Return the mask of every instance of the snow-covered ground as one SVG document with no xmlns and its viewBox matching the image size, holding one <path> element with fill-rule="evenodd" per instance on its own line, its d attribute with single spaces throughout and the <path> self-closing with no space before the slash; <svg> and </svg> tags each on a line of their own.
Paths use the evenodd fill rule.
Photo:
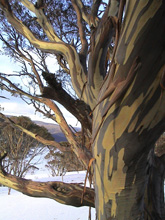
<svg viewBox="0 0 165 220">
<path fill-rule="evenodd" d="M 50 199 L 29 197 L 13 190 L 11 191 L 11 195 L 8 196 L 6 187 L 0 187 L 0 220 L 88 220 L 89 207 L 76 208 L 71 206 L 63 205 L 55 201 Z M 85 176 L 85 172 L 74 172 L 64 175 L 64 182 L 77 182 L 79 183 L 84 182 Z M 29 175 L 26 177 L 37 181 L 47 181 L 54 180 L 61 181 L 61 177 L 54 177 L 49 178 L 42 173 L 39 175 Z M 92 208 L 92 220 L 95 220 L 95 209 Z"/>
</svg>

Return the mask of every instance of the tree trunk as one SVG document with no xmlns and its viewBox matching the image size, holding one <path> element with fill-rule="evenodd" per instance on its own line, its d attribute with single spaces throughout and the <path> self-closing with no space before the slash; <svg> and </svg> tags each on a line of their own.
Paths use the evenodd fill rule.
<svg viewBox="0 0 165 220">
<path fill-rule="evenodd" d="M 148 154 L 151 144 L 147 144 L 147 140 L 151 134 L 149 136 L 145 131 L 143 135 L 141 135 L 134 133 L 128 133 L 127 129 L 124 131 L 122 136 L 118 138 L 117 132 L 114 131 L 113 126 L 114 120 L 110 125 L 111 129 L 106 129 L 104 124 L 101 129 L 96 140 L 94 154 L 96 159 L 95 168 L 95 194 L 96 192 L 95 205 L 99 220 L 113 220 L 117 219 L 124 220 L 138 220 L 140 219 L 153 220 L 163 219 L 163 210 L 162 203 L 164 205 L 162 188 L 164 183 L 164 177 L 162 174 L 164 171 L 164 164 L 160 164 L 160 166 L 150 168 L 150 164 L 148 161 Z M 148 196 L 149 203 L 145 208 L 144 201 L 144 196 L 148 181 L 149 177 L 149 183 L 148 187 L 149 189 Z M 117 126 L 115 127 L 122 128 L 122 122 Z M 151 206 L 149 210 L 147 207 Z M 153 217 L 151 219 L 149 214 Z"/>
<path fill-rule="evenodd" d="M 107 137 L 105 133 L 103 140 L 99 139 L 99 145 L 102 141 L 103 148 L 98 150 L 96 157 L 95 174 L 96 184 L 95 188 L 96 194 L 96 204 L 98 215 L 98 219 L 104 220 L 109 219 L 132 220 L 139 219 L 143 219 L 144 209 L 144 201 L 143 201 L 145 189 L 147 182 L 147 177 L 148 167 L 147 160 L 148 152 L 147 148 L 143 153 L 144 142 L 138 141 L 138 135 L 134 135 L 125 133 L 119 140 L 114 143 L 116 144 L 111 147 L 114 140 Z M 105 150 L 106 140 L 109 144 L 109 150 L 107 147 Z"/>
<path fill-rule="evenodd" d="M 128 1 L 124 24 L 117 49 L 114 61 L 114 75 L 113 79 L 106 80 L 105 84 L 100 92 L 100 101 L 94 112 L 93 127 L 93 150 L 95 161 L 95 191 L 96 195 L 95 204 L 99 220 L 140 220 L 144 219 L 144 195 L 148 180 L 149 174 L 149 164 L 147 159 L 150 149 L 153 148 L 156 141 L 164 130 L 165 126 L 165 116 L 164 112 L 165 100 L 165 94 L 164 90 L 165 86 L 165 52 L 164 48 L 165 42 L 165 1 L 156 1 Z M 105 97 L 105 90 L 107 93 Z"/>
<path fill-rule="evenodd" d="M 145 213 L 145 219 L 148 220 L 156 219 L 157 220 L 165 219 L 165 207 L 164 194 L 164 190 L 165 170 L 165 155 L 158 157 L 152 152 L 150 155 L 150 164 L 151 162 L 150 174 L 148 184 L 146 191 L 145 208 L 146 212 Z"/>
<path fill-rule="evenodd" d="M 64 56 L 70 68 L 70 75 L 72 79 L 73 86 L 79 98 L 88 104 L 93 111 L 92 138 L 93 155 L 88 154 L 82 146 L 77 144 L 73 134 L 66 124 L 62 126 L 63 117 L 59 118 L 59 114 L 57 110 L 53 110 L 53 102 L 47 99 L 44 103 L 57 114 L 56 120 L 61 126 L 74 152 L 87 168 L 92 155 L 95 160 L 94 174 L 95 182 L 95 202 L 97 214 L 99 220 L 142 220 L 153 214 L 151 210 L 144 206 L 144 199 L 147 185 L 151 169 L 148 160 L 150 150 L 154 148 L 154 144 L 165 128 L 165 114 L 164 110 L 165 102 L 165 0 L 132 0 L 122 1 L 114 0 L 109 2 L 102 19 L 98 20 L 98 26 L 95 18 L 101 1 L 94 1 L 94 6 L 91 11 L 93 11 L 89 21 L 92 31 L 89 50 L 87 50 L 87 40 L 84 40 L 83 26 L 79 26 L 79 32 L 83 51 L 85 55 L 83 60 L 87 58 L 86 62 L 82 61 L 82 49 L 79 55 L 74 46 L 62 42 L 50 26 L 46 26 L 47 22 L 43 22 L 39 19 L 40 24 L 50 40 L 48 43 L 37 39 L 24 23 L 14 16 L 9 5 L 7 0 L 4 1 L 0 0 L 0 6 L 8 20 L 14 28 L 30 41 L 37 49 L 52 53 L 60 54 Z M 82 187 L 67 185 L 63 183 L 36 183 L 29 181 L 15 178 L 2 172 L 0 175 L 0 181 L 26 193 L 32 196 L 41 196 L 52 198 L 70 205 L 82 205 L 80 195 L 83 191 Z M 115 47 L 113 51 L 112 59 L 107 62 L 110 66 L 105 65 L 109 47 L 116 31 Z M 94 197 L 93 192 L 88 189 L 89 193 L 84 200 L 84 204 L 89 205 L 93 204 Z M 78 10 L 81 8 L 81 1 L 72 1 L 74 7 Z M 126 4 L 124 13 L 121 13 L 122 7 L 119 8 L 119 13 L 114 12 L 118 7 L 120 1 L 120 6 Z M 85 127 L 90 126 L 90 118 L 87 117 L 87 125 L 85 122 Z M 85 104 L 88 114 L 90 110 Z M 76 189 L 76 196 L 72 193 Z M 88 71 L 85 64 L 88 63 Z M 45 15 L 42 20 L 45 21 Z M 106 71 L 109 71 L 106 76 Z"/>
</svg>

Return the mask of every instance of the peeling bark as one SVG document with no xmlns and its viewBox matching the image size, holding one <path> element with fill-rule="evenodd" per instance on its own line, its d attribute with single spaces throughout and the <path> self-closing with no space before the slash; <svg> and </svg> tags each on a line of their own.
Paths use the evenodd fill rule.
<svg viewBox="0 0 165 220">
<path fill-rule="evenodd" d="M 37 16 L 39 23 L 50 41 L 49 42 L 38 40 L 30 29 L 25 26 L 22 21 L 15 17 L 7 0 L 0 0 L 0 6 L 9 22 L 14 28 L 30 41 L 33 46 L 40 50 L 59 55 L 64 57 L 68 65 L 67 70 L 70 74 L 73 86 L 78 96 L 85 104 L 71 100 L 65 96 L 65 100 L 72 105 L 69 109 L 79 118 L 85 129 L 91 130 L 91 142 L 93 146 L 93 156 L 84 144 L 84 137 L 81 144 L 77 142 L 75 137 L 58 108 L 51 99 L 61 102 L 61 96 L 56 94 L 55 84 L 50 88 L 43 88 L 43 103 L 50 107 L 56 115 L 56 120 L 62 128 L 74 152 L 87 168 L 91 158 L 95 159 L 94 171 L 95 193 L 95 202 L 98 220 L 130 220 L 157 219 L 162 218 L 161 193 L 161 186 L 164 171 L 160 164 L 151 165 L 148 160 L 150 151 L 165 128 L 165 115 L 164 111 L 165 101 L 165 48 L 165 1 L 161 0 L 126 1 L 110 0 L 102 17 L 98 19 L 98 11 L 102 1 L 94 1 L 90 13 L 86 11 L 82 0 L 71 0 L 72 4 L 77 14 L 77 22 L 81 44 L 78 52 L 74 46 L 63 42 L 57 35 L 40 8 L 25 0 L 20 1 Z M 62 183 L 33 183 L 26 180 L 21 180 L 1 172 L 0 181 L 15 187 L 19 190 L 23 189 L 25 193 L 34 196 L 42 195 L 55 198 L 59 201 L 73 205 L 80 204 L 81 187 L 74 185 L 66 185 Z M 149 205 L 152 198 L 150 189 L 148 193 L 148 197 L 144 199 L 146 188 L 153 189 L 155 197 L 155 204 Z M 90 26 L 91 36 L 87 38 L 85 30 L 85 22 Z M 86 205 L 93 205 L 92 200 L 87 196 L 84 201 Z M 109 56 L 110 47 L 114 44 L 113 53 Z M 49 89 L 48 93 L 44 94 L 44 89 Z M 92 119 L 92 129 L 87 127 L 91 125 L 90 119 Z M 79 193 L 74 194 L 75 186 Z M 25 96 L 32 97 L 20 90 Z M 156 170 L 160 165 L 159 174 Z M 89 113 L 90 109 L 94 110 Z"/>
<path fill-rule="evenodd" d="M 96 194 L 96 207 L 99 220 L 114 219 L 118 219 L 123 220 L 128 219 L 132 220 L 140 219 L 144 219 L 144 194 L 149 175 L 148 172 L 149 166 L 147 160 L 150 149 L 153 147 L 160 134 L 164 131 L 165 125 L 165 116 L 164 112 L 165 98 L 165 93 L 161 89 L 160 83 L 164 71 L 165 55 L 165 51 L 162 46 L 165 44 L 164 32 L 165 22 L 165 1 L 147 1 L 143 2 L 136 1 L 133 5 L 130 0 L 127 7 L 130 9 L 126 14 L 124 24 L 116 52 L 115 59 L 116 66 L 113 80 L 118 83 L 105 99 L 98 105 L 94 111 L 93 136 L 93 152 L 96 159 L 95 170 L 95 178 L 96 184 L 95 188 Z M 131 70 L 133 61 L 138 55 L 141 65 L 134 77 L 127 85 L 122 92 L 122 87 L 117 79 L 126 80 Z M 115 89 L 117 93 L 117 97 L 115 94 Z M 134 11 L 131 15 L 130 11 Z"/>
</svg>

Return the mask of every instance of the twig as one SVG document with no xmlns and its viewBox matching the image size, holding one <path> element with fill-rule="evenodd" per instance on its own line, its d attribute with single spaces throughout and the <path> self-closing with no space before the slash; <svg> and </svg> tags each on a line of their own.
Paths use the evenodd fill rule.
<svg viewBox="0 0 165 220">
<path fill-rule="evenodd" d="M 95 160 L 95 158 L 91 158 L 89 162 L 86 175 L 84 185 L 84 187 L 81 200 L 81 205 L 83 202 L 84 197 L 86 190 L 86 184 L 89 171 L 93 161 Z"/>
</svg>

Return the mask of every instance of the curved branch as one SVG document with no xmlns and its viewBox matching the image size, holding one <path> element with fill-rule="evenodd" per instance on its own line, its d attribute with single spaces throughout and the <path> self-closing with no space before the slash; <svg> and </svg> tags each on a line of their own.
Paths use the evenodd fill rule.
<svg viewBox="0 0 165 220">
<path fill-rule="evenodd" d="M 91 10 L 90 21 L 90 26 L 96 27 L 98 23 L 98 17 L 97 19 L 98 10 L 102 1 L 103 0 L 94 0 L 93 3 Z"/>
<path fill-rule="evenodd" d="M 114 28 L 115 24 L 114 19 L 110 16 L 108 16 L 108 9 L 107 11 L 104 15 L 100 21 L 98 26 L 96 30 L 94 30 L 91 36 L 91 45 L 89 57 L 89 65 L 88 74 L 89 72 L 88 78 L 88 82 L 90 86 L 94 88 L 96 93 L 95 95 L 97 96 L 106 74 L 106 58 L 108 53 L 108 49 L 110 45 L 112 38 L 114 35 Z"/>
<path fill-rule="evenodd" d="M 33 138 L 41 143 L 45 145 L 53 146 L 57 148 L 61 151 L 63 152 L 70 151 L 71 149 L 67 147 L 65 147 L 59 144 L 58 142 L 50 140 L 45 139 L 40 136 L 39 135 L 32 132 L 28 130 L 17 124 L 12 120 L 4 115 L 5 114 L 0 113 L 0 117 L 2 118 L 11 125 L 17 128 Z"/>
<path fill-rule="evenodd" d="M 63 62 L 63 57 L 60 55 L 58 55 L 56 56 L 58 63 L 66 73 L 70 75 L 70 71 L 67 67 L 65 62 Z"/>
<path fill-rule="evenodd" d="M 42 96 L 43 97 L 55 100 L 56 101 L 63 105 L 66 109 L 78 119 L 82 125 L 84 129 L 88 130 L 90 133 L 92 128 L 91 123 L 91 119 L 89 116 L 89 115 L 91 111 L 90 107 L 87 105 L 82 101 L 78 99 L 74 99 L 62 88 L 61 84 L 57 82 L 53 74 L 43 72 L 43 76 L 46 81 L 49 85 L 49 87 L 44 87 L 43 91 Z"/>
<path fill-rule="evenodd" d="M 94 190 L 90 188 L 86 187 L 86 191 L 84 195 L 82 203 L 81 200 L 82 196 L 84 187 L 79 185 L 79 184 L 74 183 L 70 184 L 57 181 L 45 182 L 37 182 L 17 177 L 14 176 L 9 174 L 2 170 L 2 167 L 0 167 L 0 183 L 6 186 L 16 190 L 23 193 L 23 194 L 34 197 L 40 197 L 49 198 L 54 200 L 60 203 L 77 207 L 86 206 L 94 207 Z"/>
<path fill-rule="evenodd" d="M 81 145 L 76 139 L 76 137 L 68 125 L 60 110 L 56 104 L 52 101 L 48 99 L 46 99 L 42 102 L 44 103 L 51 109 L 53 110 L 56 116 L 56 120 L 71 146 L 71 148 L 76 155 L 77 157 L 85 167 L 86 169 L 88 166 L 89 162 L 92 157 L 92 155 L 90 151 L 84 146 Z"/>
<path fill-rule="evenodd" d="M 81 11 L 82 15 L 82 18 L 85 20 L 83 21 L 87 21 L 85 22 L 90 25 L 90 22 L 89 15 L 86 11 L 84 5 L 81 0 L 76 0 L 76 3 Z"/>
<path fill-rule="evenodd" d="M 82 63 L 81 64 L 80 58 L 75 48 L 72 46 L 62 42 L 47 42 L 39 40 L 38 40 L 23 22 L 16 18 L 8 8 L 8 7 L 0 2 L 0 8 L 3 10 L 8 21 L 19 33 L 29 40 L 32 45 L 38 49 L 48 52 L 53 53 L 60 54 L 64 56 L 68 63 L 69 64 L 73 87 L 74 87 L 75 91 L 80 98 L 81 96 L 83 88 L 83 87 L 86 81 L 86 76 L 85 71 L 84 73 L 85 68 Z M 5 3 L 9 1 L 5 0 Z"/>
<path fill-rule="evenodd" d="M 41 99 L 37 97 L 35 97 L 19 88 L 13 83 L 8 79 L 7 78 L 8 75 L 2 73 L 0 73 L 0 79 L 6 82 L 11 88 L 7 87 L 7 85 L 3 84 L 2 88 L 4 86 L 7 88 L 4 88 L 5 90 L 12 93 L 13 94 L 19 94 L 21 96 L 25 96 L 31 99 L 33 99 L 37 101 L 41 102 Z M 3 75 L 5 76 L 6 75 L 6 76 L 7 77 L 3 77 Z M 15 90 L 10 89 L 12 88 Z"/>
<path fill-rule="evenodd" d="M 3 77 L 0 74 L 0 78 L 1 78 L 10 84 L 13 88 L 17 90 L 18 89 L 18 91 L 13 91 L 11 92 L 16 93 L 27 96 L 29 98 L 44 104 L 50 108 L 54 113 L 56 117 L 56 121 L 60 126 L 60 127 L 67 139 L 70 144 L 73 151 L 76 155 L 81 161 L 85 167 L 88 167 L 89 160 L 92 158 L 91 152 L 89 152 L 85 146 L 81 146 L 76 140 L 76 138 L 75 136 L 69 127 L 59 108 L 57 106 L 52 100 L 45 98 L 41 98 L 35 97 L 31 95 L 16 87 L 16 86 L 7 79 Z M 91 122 L 88 119 L 89 123 Z"/>
<path fill-rule="evenodd" d="M 43 29 L 46 34 L 51 41 L 59 42 L 63 42 L 57 35 L 54 30 L 54 29 L 44 14 L 42 8 L 38 7 L 35 7 L 30 1 L 26 0 L 19 0 L 23 5 L 31 11 L 37 16 L 37 20 L 40 25 Z"/>
<path fill-rule="evenodd" d="M 87 56 L 88 44 L 85 33 L 85 29 L 83 25 L 83 21 L 81 9 L 79 7 L 76 0 L 71 0 L 74 10 L 75 9 L 77 16 L 77 25 L 79 29 L 79 33 L 81 42 L 82 43 L 82 47 L 80 51 L 80 55 L 81 54 L 86 57 Z"/>
</svg>

